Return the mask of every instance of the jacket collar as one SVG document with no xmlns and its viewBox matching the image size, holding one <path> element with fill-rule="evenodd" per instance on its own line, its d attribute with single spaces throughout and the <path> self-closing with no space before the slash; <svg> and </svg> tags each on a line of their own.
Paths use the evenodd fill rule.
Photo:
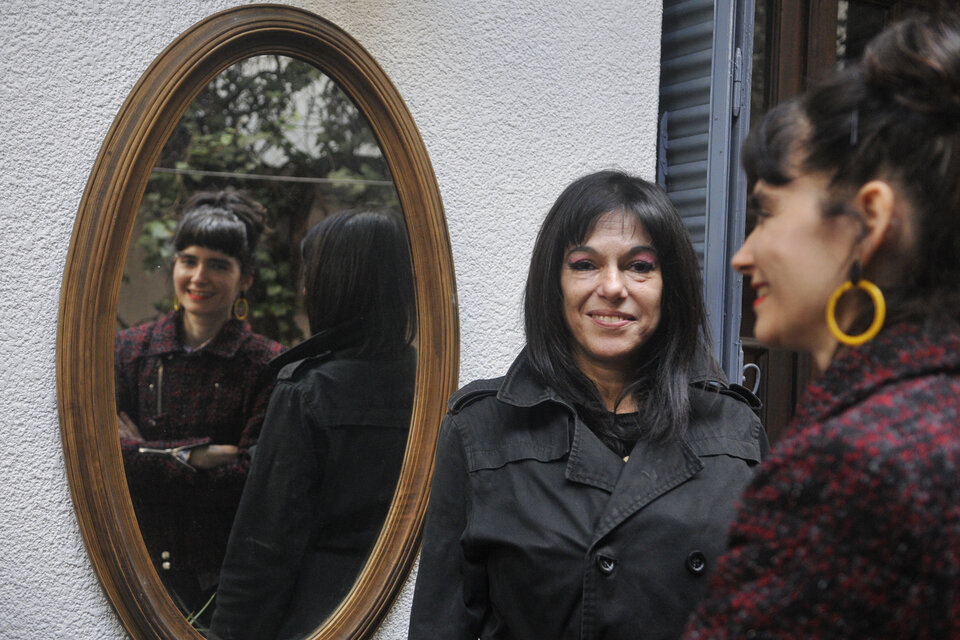
<svg viewBox="0 0 960 640">
<path fill-rule="evenodd" d="M 183 342 L 183 334 L 181 314 L 176 311 L 171 311 L 157 321 L 150 338 L 150 342 L 146 351 L 146 356 L 156 356 L 187 351 Z M 251 330 L 248 322 L 230 319 L 220 330 L 200 351 L 224 358 L 232 358 L 242 346 Z"/>
<path fill-rule="evenodd" d="M 573 405 L 561 396 L 552 388 L 541 382 L 534 373 L 528 360 L 526 346 L 512 364 L 502 381 L 497 393 L 497 399 L 507 404 L 519 407 L 531 407 L 541 403 L 550 401 L 557 402 L 567 407 L 570 411 L 575 413 Z"/>
<path fill-rule="evenodd" d="M 564 476 L 569 480 L 602 489 L 613 494 L 604 511 L 604 518 L 598 529 L 598 535 L 602 536 L 634 512 L 697 473 L 703 465 L 687 443 L 681 439 L 656 444 L 640 439 L 626 462 L 603 444 L 579 417 L 570 402 L 560 396 L 556 391 L 539 381 L 533 373 L 524 349 L 510 367 L 497 392 L 498 401 L 520 407 L 531 407 L 544 402 L 556 402 L 566 407 L 573 424 L 570 434 L 569 454 Z"/>
<path fill-rule="evenodd" d="M 268 365 L 275 370 L 279 370 L 288 364 L 312 357 L 331 354 L 334 352 L 359 347 L 362 336 L 354 323 L 344 323 L 320 332 L 274 357 Z"/>
<path fill-rule="evenodd" d="M 883 385 L 937 371 L 960 371 L 960 326 L 950 321 L 930 319 L 925 323 L 901 323 L 892 325 L 879 334 L 875 339 L 859 348 L 852 348 L 832 362 L 823 375 L 808 387 L 799 405 L 794 423 L 821 421 L 863 400 Z"/>
</svg>

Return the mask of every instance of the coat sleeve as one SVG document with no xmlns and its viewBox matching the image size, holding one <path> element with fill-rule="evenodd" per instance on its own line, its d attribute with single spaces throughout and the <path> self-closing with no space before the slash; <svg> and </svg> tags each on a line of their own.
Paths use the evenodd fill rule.
<svg viewBox="0 0 960 640">
<path fill-rule="evenodd" d="M 429 507 L 426 516 L 422 547 L 412 607 L 408 640 L 475 640 L 479 634 L 488 609 L 486 568 L 478 554 L 471 552 L 464 535 L 468 520 L 470 502 L 467 465 L 457 423 L 453 417 L 448 415 L 441 428 Z"/>
<path fill-rule="evenodd" d="M 326 442 L 318 430 L 312 429 L 311 408 L 296 384 L 279 383 L 272 395 L 250 472 L 230 535 L 218 590 L 210 637 L 228 640 L 273 638 L 283 623 L 296 583 L 297 573 L 310 537 L 315 509 L 311 498 L 321 478 L 321 465 L 327 450 Z"/>
</svg>

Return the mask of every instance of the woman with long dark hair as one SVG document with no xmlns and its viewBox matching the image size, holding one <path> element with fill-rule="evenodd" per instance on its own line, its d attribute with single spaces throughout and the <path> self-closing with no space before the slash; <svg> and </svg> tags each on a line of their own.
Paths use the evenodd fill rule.
<svg viewBox="0 0 960 640">
<path fill-rule="evenodd" d="M 263 225 L 263 207 L 244 192 L 229 190 L 197 193 L 186 202 L 173 241 L 175 252 L 172 276 L 176 308 L 158 320 L 120 332 L 115 339 L 115 363 L 120 436 L 126 475 L 139 525 L 149 553 L 173 599 L 186 615 L 199 611 L 215 589 L 229 531 L 249 467 L 249 451 L 257 439 L 274 380 L 267 363 L 282 350 L 282 345 L 252 332 L 246 318 L 249 308 L 245 295 L 254 278 L 254 253 Z"/>
<path fill-rule="evenodd" d="M 383 525 L 399 479 L 412 409 L 416 364 L 414 341 L 416 313 L 410 255 L 402 217 L 386 212 L 348 212 L 330 216 L 314 227 L 303 240 L 305 304 L 313 336 L 285 353 L 272 364 L 279 372 L 223 564 L 210 638 L 264 640 L 302 638 L 318 627 L 344 598 L 361 571 Z"/>
<path fill-rule="evenodd" d="M 410 640 L 498 638 L 548 639 L 575 638 L 675 638 L 704 589 L 706 577 L 722 550 L 735 502 L 764 452 L 766 441 L 758 419 L 738 394 L 724 383 L 710 351 L 697 257 L 679 215 L 661 188 L 617 171 L 602 171 L 576 180 L 564 190 L 544 220 L 532 255 L 525 296 L 526 346 L 504 377 L 471 383 L 452 396 L 440 437 L 410 625 Z"/>
<path fill-rule="evenodd" d="M 690 624 L 688 638 L 960 638 L 960 217 L 960 14 L 936 17 L 917 17 L 891 27 L 869 43 L 862 60 L 766 115 L 745 143 L 744 158 L 758 224 L 732 262 L 757 291 L 755 335 L 767 344 L 809 351 L 821 372 L 799 401 L 797 414 L 747 492 L 731 533 L 731 552 L 720 561 L 709 595 Z"/>
</svg>

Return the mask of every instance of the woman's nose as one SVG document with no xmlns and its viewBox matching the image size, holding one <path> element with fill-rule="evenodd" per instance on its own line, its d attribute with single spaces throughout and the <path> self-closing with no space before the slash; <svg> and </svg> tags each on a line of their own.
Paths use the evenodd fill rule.
<svg viewBox="0 0 960 640">
<path fill-rule="evenodd" d="M 736 253 L 731 259 L 731 265 L 734 270 L 743 275 L 748 275 L 753 267 L 753 259 L 751 246 L 751 240 L 753 233 L 747 236 L 744 242 Z"/>
<path fill-rule="evenodd" d="M 191 275 L 191 280 L 196 281 L 202 281 L 206 279 L 206 269 L 204 264 L 199 262 L 193 270 L 193 272 Z"/>
<path fill-rule="evenodd" d="M 619 269 L 611 268 L 607 268 L 602 271 L 601 278 L 598 289 L 601 296 L 610 299 L 617 299 L 625 297 L 626 293 L 626 288 L 623 280 L 623 276 Z"/>
</svg>

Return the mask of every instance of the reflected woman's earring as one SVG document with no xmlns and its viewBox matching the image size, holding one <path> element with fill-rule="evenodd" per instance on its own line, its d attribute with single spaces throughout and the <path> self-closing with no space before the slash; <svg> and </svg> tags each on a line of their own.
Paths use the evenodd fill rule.
<svg viewBox="0 0 960 640">
<path fill-rule="evenodd" d="M 855 261 L 851 268 L 850 279 L 838 287 L 830 297 L 826 310 L 826 319 L 829 330 L 838 341 L 848 346 L 859 346 L 874 338 L 879 333 L 885 319 L 886 311 L 885 301 L 881 290 L 874 283 L 860 278 L 861 267 L 859 261 Z M 862 334 L 855 336 L 850 336 L 842 331 L 836 321 L 835 314 L 836 305 L 841 296 L 854 287 L 858 287 L 864 290 L 870 297 L 874 306 L 874 318 L 868 329 Z"/>
<path fill-rule="evenodd" d="M 181 308 L 181 304 L 179 298 L 175 296 L 173 306 L 174 311 L 175 311 L 179 312 Z"/>
<path fill-rule="evenodd" d="M 244 292 L 241 292 L 239 296 L 235 301 L 233 305 L 233 314 L 235 318 L 242 321 L 246 319 L 249 313 L 249 305 L 245 297 Z"/>
</svg>

